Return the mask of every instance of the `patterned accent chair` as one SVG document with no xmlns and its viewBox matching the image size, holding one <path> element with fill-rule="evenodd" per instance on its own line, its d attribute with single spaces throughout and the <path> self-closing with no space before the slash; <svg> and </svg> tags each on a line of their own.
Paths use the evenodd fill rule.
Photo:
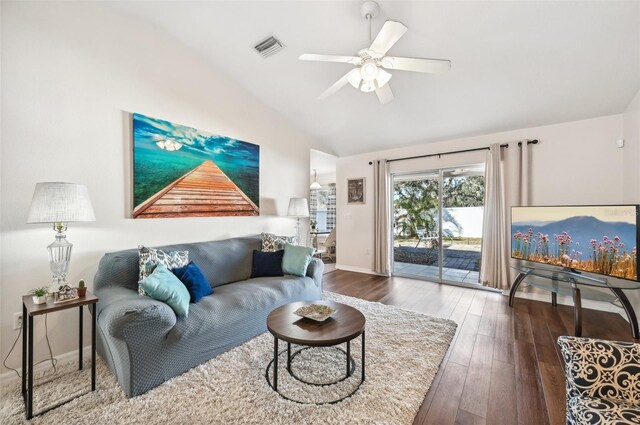
<svg viewBox="0 0 640 425">
<path fill-rule="evenodd" d="M 640 424 L 640 344 L 636 343 L 618 342 L 561 335 L 558 339 L 565 365 L 567 402 L 567 424 Z"/>
</svg>

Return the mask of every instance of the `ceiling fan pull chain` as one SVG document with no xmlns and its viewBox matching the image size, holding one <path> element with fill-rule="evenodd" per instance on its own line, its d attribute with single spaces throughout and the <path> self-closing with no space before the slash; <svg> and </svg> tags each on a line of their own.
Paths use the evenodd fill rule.
<svg viewBox="0 0 640 425">
<path fill-rule="evenodd" d="M 372 40 L 372 18 L 371 14 L 367 14 L 367 19 L 369 26 L 369 40 Z"/>
</svg>

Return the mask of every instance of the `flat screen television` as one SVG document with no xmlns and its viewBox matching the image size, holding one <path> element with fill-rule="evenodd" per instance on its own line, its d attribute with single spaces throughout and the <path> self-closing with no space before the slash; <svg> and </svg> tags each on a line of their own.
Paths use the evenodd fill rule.
<svg viewBox="0 0 640 425">
<path fill-rule="evenodd" d="M 638 205 L 604 205 L 600 206 L 549 206 L 511 207 L 511 258 L 518 259 L 570 269 L 574 271 L 581 271 L 637 281 L 638 277 L 637 246 L 639 238 L 638 231 Z"/>
</svg>

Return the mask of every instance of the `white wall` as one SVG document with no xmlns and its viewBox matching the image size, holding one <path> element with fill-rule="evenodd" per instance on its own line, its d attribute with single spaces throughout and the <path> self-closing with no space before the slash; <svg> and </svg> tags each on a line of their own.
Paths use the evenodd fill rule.
<svg viewBox="0 0 640 425">
<path fill-rule="evenodd" d="M 312 182 L 314 178 L 314 171 L 317 182 L 326 188 L 331 184 L 336 182 L 336 169 L 337 157 L 331 154 L 312 149 L 310 153 L 310 178 Z"/>
<path fill-rule="evenodd" d="M 84 277 L 91 288 L 98 261 L 105 252 L 134 247 L 140 244 L 156 245 L 180 242 L 218 239 L 267 231 L 294 234 L 294 221 L 285 217 L 289 196 L 308 196 L 309 150 L 315 143 L 224 75 L 151 26 L 126 16 L 121 16 L 98 3 L 2 2 L 2 60 L 1 77 L 2 103 L 1 188 L 0 355 L 4 358 L 18 332 L 11 330 L 12 313 L 21 311 L 21 296 L 36 286 L 48 285 L 50 281 L 46 245 L 53 241 L 54 233 L 48 225 L 26 225 L 25 221 L 35 183 L 41 181 L 65 181 L 83 183 L 88 186 L 97 217 L 96 223 L 70 223 L 68 236 L 74 248 L 68 281 L 75 282 Z M 261 145 L 261 217 L 133 220 L 129 218 L 131 210 L 131 152 L 129 114 L 138 112 Z M 77 349 L 77 311 L 54 313 L 49 318 L 49 335 L 55 355 Z M 43 321 L 36 320 L 36 361 L 45 358 Z M 20 344 L 7 362 L 15 368 L 20 364 Z"/>
<path fill-rule="evenodd" d="M 3 122 L 3 106 L 0 100 L 0 203 L 2 198 L 2 160 L 1 162 L 2 154 L 2 142 L 3 138 L 2 134 Z M 2 73 L 3 65 L 3 55 L 0 53 L 0 99 L 3 99 L 3 88 L 1 82 L 3 78 L 3 71 Z M 1 261 L 2 257 L 2 239 L 3 239 L 1 230 L 2 216 L 2 209 L 0 204 L 0 266 L 2 265 Z M 5 297 L 0 297 L 0 329 L 2 328 L 2 318 L 4 318 L 5 310 L 2 300 Z M 2 331 L 0 331 L 0 354 L 4 353 L 5 345 L 3 342 Z M 3 9 L 0 3 L 0 24 L 3 19 Z M 0 295 L 2 294 L 3 282 L 0 272 Z M 2 46 L 3 42 L 2 30 L 0 28 L 0 47 Z M 0 378 L 0 389 L 2 386 L 2 378 Z"/>
<path fill-rule="evenodd" d="M 317 180 L 320 185 L 324 188 L 328 188 L 330 184 L 335 184 L 336 182 L 336 176 L 335 172 L 333 173 L 328 173 L 318 174 L 317 176 Z"/>
<path fill-rule="evenodd" d="M 640 89 L 627 108 L 624 115 L 624 129 L 623 136 L 625 143 L 625 152 L 623 172 L 624 193 L 623 194 L 624 202 L 633 203 L 639 203 L 640 195 L 640 93 Z M 636 311 L 636 314 L 640 314 L 640 291 L 635 290 L 626 292 Z"/>
<path fill-rule="evenodd" d="M 338 158 L 337 181 L 337 248 L 337 262 L 339 268 L 354 270 L 372 271 L 373 231 L 373 200 L 372 167 L 367 162 L 377 159 L 388 159 L 488 146 L 492 143 L 511 143 L 511 147 L 506 151 L 506 155 L 515 154 L 514 141 L 538 138 L 539 144 L 531 147 L 531 184 L 530 205 L 597 204 L 619 203 L 623 201 L 623 168 L 625 149 L 617 149 L 614 142 L 623 136 L 623 115 L 613 115 L 586 120 L 467 138 Z M 480 163 L 484 161 L 486 151 L 412 160 L 391 163 L 391 172 L 428 170 L 443 167 Z M 366 205 L 346 205 L 346 178 L 366 177 Z M 635 202 L 639 202 L 639 196 L 635 196 Z"/>
<path fill-rule="evenodd" d="M 624 172 L 624 197 L 626 202 L 637 202 L 640 197 L 640 99 L 640 89 L 629 105 L 624 114 L 624 130 L 623 135 L 625 143 Z"/>
<path fill-rule="evenodd" d="M 482 228 L 484 211 L 484 207 L 480 207 L 461 207 L 445 208 L 444 211 L 451 215 L 460 226 L 460 230 L 456 229 L 451 223 L 444 223 L 443 230 L 449 230 L 453 236 L 465 238 L 482 238 Z"/>
</svg>

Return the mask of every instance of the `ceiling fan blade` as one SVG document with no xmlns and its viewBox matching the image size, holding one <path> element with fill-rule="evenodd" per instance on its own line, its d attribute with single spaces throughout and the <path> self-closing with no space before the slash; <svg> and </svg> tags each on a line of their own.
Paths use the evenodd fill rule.
<svg viewBox="0 0 640 425">
<path fill-rule="evenodd" d="M 394 57 L 386 56 L 381 62 L 382 67 L 388 69 L 410 71 L 428 73 L 443 73 L 448 71 L 451 66 L 451 61 L 447 60 L 418 58 Z"/>
<path fill-rule="evenodd" d="M 308 61 L 316 61 L 331 62 L 348 63 L 357 64 L 360 59 L 359 57 L 349 56 L 328 55 L 316 54 L 303 54 L 299 56 L 299 60 Z"/>
<path fill-rule="evenodd" d="M 400 22 L 392 21 L 386 21 L 382 28 L 369 48 L 380 55 L 385 55 L 389 50 L 406 32 L 409 29 Z"/>
<path fill-rule="evenodd" d="M 337 81 L 318 97 L 319 100 L 323 100 L 332 95 L 349 83 L 349 77 L 354 73 L 359 73 L 359 68 L 354 68 L 342 77 Z"/>
<path fill-rule="evenodd" d="M 375 91 L 378 98 L 381 104 L 386 104 L 394 100 L 394 96 L 389 84 L 388 83 L 382 86 L 383 87 L 378 87 L 377 82 L 376 83 L 376 89 Z"/>
</svg>

